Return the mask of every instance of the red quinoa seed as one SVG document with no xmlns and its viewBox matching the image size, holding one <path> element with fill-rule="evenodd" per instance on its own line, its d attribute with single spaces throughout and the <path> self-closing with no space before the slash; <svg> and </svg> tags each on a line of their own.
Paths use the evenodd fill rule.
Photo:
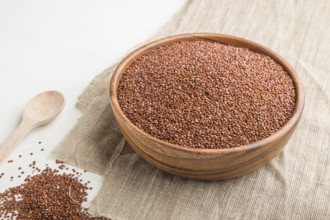
<svg viewBox="0 0 330 220">
<path fill-rule="evenodd" d="M 151 49 L 143 55 L 132 62 L 125 71 L 119 83 L 118 90 L 118 100 L 121 108 L 130 121 L 143 131 L 161 140 L 184 147 L 218 149 L 236 147 L 256 142 L 273 134 L 278 130 L 291 118 L 295 106 L 296 96 L 295 89 L 292 79 L 284 69 L 270 57 L 246 49 L 209 41 L 189 41 L 185 42 L 177 42 Z"/>
<path fill-rule="evenodd" d="M 78 181 L 77 177 L 66 174 L 60 174 L 59 170 L 48 168 L 46 168 L 39 173 L 33 176 L 28 175 L 24 180 L 24 183 L 19 186 L 10 188 L 0 194 L 0 219 L 10 219 L 14 218 L 19 220 L 22 219 L 85 219 L 83 220 L 96 219 L 104 220 L 107 218 L 101 217 L 93 217 L 88 214 L 88 210 L 82 207 L 82 203 L 87 201 L 87 192 L 89 188 Z M 5 174 L 2 172 L 1 176 Z M 15 177 L 11 177 L 12 180 Z"/>
<path fill-rule="evenodd" d="M 61 173 L 60 170 L 66 168 L 62 161 L 57 160 L 56 162 L 58 169 L 52 169 L 48 167 L 42 170 L 38 167 L 36 161 L 31 162 L 29 166 L 35 174 L 31 175 L 23 176 L 24 172 L 22 167 L 18 167 L 18 178 L 24 178 L 24 183 L 18 186 L 9 188 L 0 194 L 0 219 L 15 219 L 19 220 L 32 219 L 77 219 L 88 220 L 92 219 L 99 220 L 105 220 L 108 218 L 102 217 L 96 217 L 89 215 L 88 210 L 82 206 L 83 202 L 87 202 L 87 193 L 90 189 L 90 187 L 84 185 L 83 180 L 78 178 L 82 174 L 76 171 L 72 173 Z M 5 174 L 3 171 L 0 175 L 0 180 Z M 14 176 L 11 176 L 9 181 L 13 181 Z"/>
</svg>

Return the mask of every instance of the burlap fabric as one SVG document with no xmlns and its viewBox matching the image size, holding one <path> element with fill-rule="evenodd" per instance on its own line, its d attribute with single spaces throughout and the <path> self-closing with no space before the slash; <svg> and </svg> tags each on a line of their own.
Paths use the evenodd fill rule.
<svg viewBox="0 0 330 220">
<path fill-rule="evenodd" d="M 261 43 L 276 51 L 291 63 L 301 78 L 305 88 L 306 98 L 305 109 L 300 123 L 295 133 L 281 154 L 269 164 L 246 176 L 230 180 L 205 182 L 185 179 L 168 174 L 153 167 L 137 156 L 126 143 L 116 125 L 109 106 L 108 89 L 109 82 L 114 66 L 108 69 L 96 77 L 79 99 L 78 107 L 85 112 L 74 128 L 67 135 L 57 148 L 54 154 L 57 158 L 104 176 L 104 181 L 96 199 L 91 203 L 91 211 L 115 219 L 323 219 L 330 219 L 330 11 L 330 2 L 326 0 L 285 1 L 273 0 L 233 0 L 193 0 L 187 2 L 183 7 L 151 40 L 170 35 L 191 32 L 214 32 L 240 36 Z"/>
</svg>

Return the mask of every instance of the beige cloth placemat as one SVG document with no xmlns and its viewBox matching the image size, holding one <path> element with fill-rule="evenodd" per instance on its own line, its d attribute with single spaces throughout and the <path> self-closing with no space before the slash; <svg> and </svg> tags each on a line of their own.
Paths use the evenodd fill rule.
<svg viewBox="0 0 330 220">
<path fill-rule="evenodd" d="M 122 137 L 116 125 L 109 106 L 108 85 L 114 66 L 108 69 L 96 77 L 80 98 L 77 106 L 85 112 L 80 120 L 59 145 L 54 153 L 57 158 L 104 176 L 105 180 L 96 199 L 92 202 L 91 211 L 114 219 L 318 219 L 330 219 L 330 12 L 330 2 L 326 0 L 287 1 L 283 0 L 247 0 L 243 1 L 235 0 L 193 0 L 187 2 L 179 12 L 152 39 L 170 35 L 189 32 L 215 32 L 239 36 L 261 43 L 275 50 L 292 64 L 301 78 L 305 88 L 306 104 L 302 119 L 295 133 L 281 154 L 269 164 L 254 172 L 243 177 L 230 180 L 206 182 L 190 180 L 174 176 L 161 171 L 148 164 L 133 152 Z"/>
</svg>

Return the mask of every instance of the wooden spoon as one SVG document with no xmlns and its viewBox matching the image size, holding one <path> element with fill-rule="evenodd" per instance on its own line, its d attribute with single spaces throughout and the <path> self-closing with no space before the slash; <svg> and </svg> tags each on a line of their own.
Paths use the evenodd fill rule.
<svg viewBox="0 0 330 220">
<path fill-rule="evenodd" d="M 33 129 L 39 126 L 44 125 L 48 123 L 54 119 L 62 110 L 65 104 L 65 100 L 64 96 L 60 93 L 56 91 L 47 91 L 37 95 L 30 100 L 27 104 L 24 110 L 21 122 L 15 130 L 0 146 L 0 164 L 8 156 L 19 142 Z"/>
</svg>

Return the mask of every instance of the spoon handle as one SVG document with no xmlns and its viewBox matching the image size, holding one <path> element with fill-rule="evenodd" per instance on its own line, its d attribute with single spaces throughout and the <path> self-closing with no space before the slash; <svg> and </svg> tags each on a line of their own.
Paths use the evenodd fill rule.
<svg viewBox="0 0 330 220">
<path fill-rule="evenodd" d="M 31 120 L 23 117 L 21 122 L 18 126 L 13 132 L 0 146 L 0 165 L 4 160 L 14 149 L 21 140 L 35 127 L 35 123 Z"/>
</svg>

